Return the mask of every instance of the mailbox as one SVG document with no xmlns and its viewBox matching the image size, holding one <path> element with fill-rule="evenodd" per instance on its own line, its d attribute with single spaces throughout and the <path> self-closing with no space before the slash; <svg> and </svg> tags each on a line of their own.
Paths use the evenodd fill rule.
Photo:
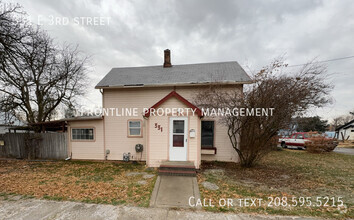
<svg viewBox="0 0 354 220">
<path fill-rule="evenodd" d="M 195 129 L 191 129 L 190 131 L 190 135 L 188 135 L 192 138 L 195 138 L 196 134 Z"/>
</svg>

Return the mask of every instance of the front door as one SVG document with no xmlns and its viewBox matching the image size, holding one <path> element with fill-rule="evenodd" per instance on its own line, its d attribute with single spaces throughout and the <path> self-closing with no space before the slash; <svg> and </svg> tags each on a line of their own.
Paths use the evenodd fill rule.
<svg viewBox="0 0 354 220">
<path fill-rule="evenodd" d="M 188 138 L 187 133 L 188 129 L 187 118 L 183 117 L 171 117 L 170 120 L 170 144 L 169 157 L 170 161 L 187 161 L 187 140 Z"/>
</svg>

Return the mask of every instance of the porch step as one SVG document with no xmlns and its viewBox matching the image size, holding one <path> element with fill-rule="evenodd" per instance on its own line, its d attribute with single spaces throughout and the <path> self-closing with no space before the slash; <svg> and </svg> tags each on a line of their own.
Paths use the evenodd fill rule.
<svg viewBox="0 0 354 220">
<path fill-rule="evenodd" d="M 159 175 L 179 176 L 196 176 L 196 170 L 194 164 L 191 162 L 178 162 L 166 161 L 161 164 L 159 168 Z"/>
<path fill-rule="evenodd" d="M 193 166 L 175 166 L 165 165 L 161 165 L 159 169 L 160 170 L 175 170 L 179 171 L 177 170 L 183 171 L 181 170 L 186 171 L 195 171 L 195 167 Z"/>
<path fill-rule="evenodd" d="M 194 169 L 194 171 L 178 170 L 159 170 L 159 175 L 172 176 L 190 176 L 194 177 L 196 176 L 196 172 Z"/>
</svg>

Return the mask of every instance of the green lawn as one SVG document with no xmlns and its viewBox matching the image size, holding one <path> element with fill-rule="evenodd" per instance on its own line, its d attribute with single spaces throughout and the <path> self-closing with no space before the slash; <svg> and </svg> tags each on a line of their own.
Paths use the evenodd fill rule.
<svg viewBox="0 0 354 220">
<path fill-rule="evenodd" d="M 117 205 L 122 204 L 148 207 L 150 197 L 156 178 L 156 171 L 145 171 L 145 164 L 138 164 L 118 162 L 99 162 L 77 161 L 39 162 L 16 161 L 10 160 L 8 161 L 0 161 L 0 195 L 4 199 L 13 194 L 28 197 L 58 200 L 64 200 L 79 201 L 93 203 L 101 203 Z M 144 179 L 145 174 L 154 174 L 154 177 Z M 134 175 L 128 175 L 133 172 Z"/>
<path fill-rule="evenodd" d="M 209 200 L 210 198 L 215 203 L 215 207 L 203 207 L 207 210 L 218 211 L 249 212 L 267 214 L 293 215 L 316 216 L 330 218 L 354 218 L 353 208 L 354 200 L 354 157 L 335 153 L 311 154 L 305 151 L 293 150 L 284 150 L 282 151 L 275 151 L 266 156 L 256 167 L 248 169 L 242 168 L 238 164 L 217 162 L 209 163 L 203 163 L 201 173 L 198 174 L 198 180 L 201 191 L 202 198 Z M 242 199 L 248 198 L 257 199 L 262 199 L 261 203 L 256 202 L 256 206 L 247 206 L 243 201 L 240 205 L 239 200 L 235 200 L 235 204 L 229 207 L 225 206 L 220 206 L 218 203 L 221 198 Z M 220 187 L 215 191 L 204 188 L 202 184 L 203 181 L 211 182 Z M 343 201 L 344 205 L 340 205 L 338 199 Z"/>
</svg>

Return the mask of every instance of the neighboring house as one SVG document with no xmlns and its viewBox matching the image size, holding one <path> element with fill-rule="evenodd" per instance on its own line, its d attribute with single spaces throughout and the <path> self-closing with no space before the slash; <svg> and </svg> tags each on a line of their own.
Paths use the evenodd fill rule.
<svg viewBox="0 0 354 220">
<path fill-rule="evenodd" d="M 326 137 L 331 138 L 335 138 L 335 132 L 333 131 L 326 131 L 325 133 Z"/>
<path fill-rule="evenodd" d="M 202 160 L 239 161 L 236 151 L 232 147 L 225 126 L 217 122 L 217 119 L 204 117 L 201 110 L 193 104 L 193 98 L 199 91 L 208 87 L 211 83 L 215 83 L 226 90 L 236 90 L 243 93 L 243 84 L 251 84 L 251 79 L 240 65 L 236 62 L 229 62 L 177 65 L 170 65 L 170 50 L 164 50 L 164 64 L 160 66 L 114 68 L 94 87 L 102 92 L 102 105 L 104 109 L 117 109 L 122 112 L 126 108 L 137 108 L 138 115 L 132 116 L 105 115 L 101 117 L 91 118 L 92 120 L 68 121 L 69 149 L 72 159 L 123 160 L 123 154 L 130 155 L 130 160 L 141 160 L 146 161 L 148 167 L 158 167 L 163 161 L 191 161 L 198 169 Z M 144 112 L 144 108 L 158 109 L 187 108 L 188 110 L 176 118 L 171 114 L 160 116 L 152 114 L 152 110 Z M 135 147 L 138 143 L 143 145 L 142 153 L 136 152 Z M 194 111 L 194 116 L 190 113 Z"/>
<path fill-rule="evenodd" d="M 0 112 L 0 134 L 10 133 L 9 132 L 10 130 L 14 130 L 15 129 L 20 128 L 25 125 L 21 122 L 21 121 L 14 118 L 11 118 L 11 121 L 5 120 L 5 118 L 6 118 L 4 113 Z M 22 132 L 24 131 L 20 131 L 20 133 Z"/>
<path fill-rule="evenodd" d="M 9 130 L 14 130 L 18 128 L 21 128 L 21 126 L 15 125 L 4 124 L 0 124 L 0 134 L 10 133 L 9 132 L 11 131 Z M 20 130 L 19 133 L 22 133 L 26 131 Z"/>
<path fill-rule="evenodd" d="M 336 133 L 336 138 L 337 136 L 338 140 L 354 140 L 354 120 L 351 120 L 351 121 L 335 129 Z"/>
<path fill-rule="evenodd" d="M 11 125 L 1 124 L 0 125 L 0 134 L 4 134 L 9 132 L 9 130 L 12 126 Z"/>
</svg>

